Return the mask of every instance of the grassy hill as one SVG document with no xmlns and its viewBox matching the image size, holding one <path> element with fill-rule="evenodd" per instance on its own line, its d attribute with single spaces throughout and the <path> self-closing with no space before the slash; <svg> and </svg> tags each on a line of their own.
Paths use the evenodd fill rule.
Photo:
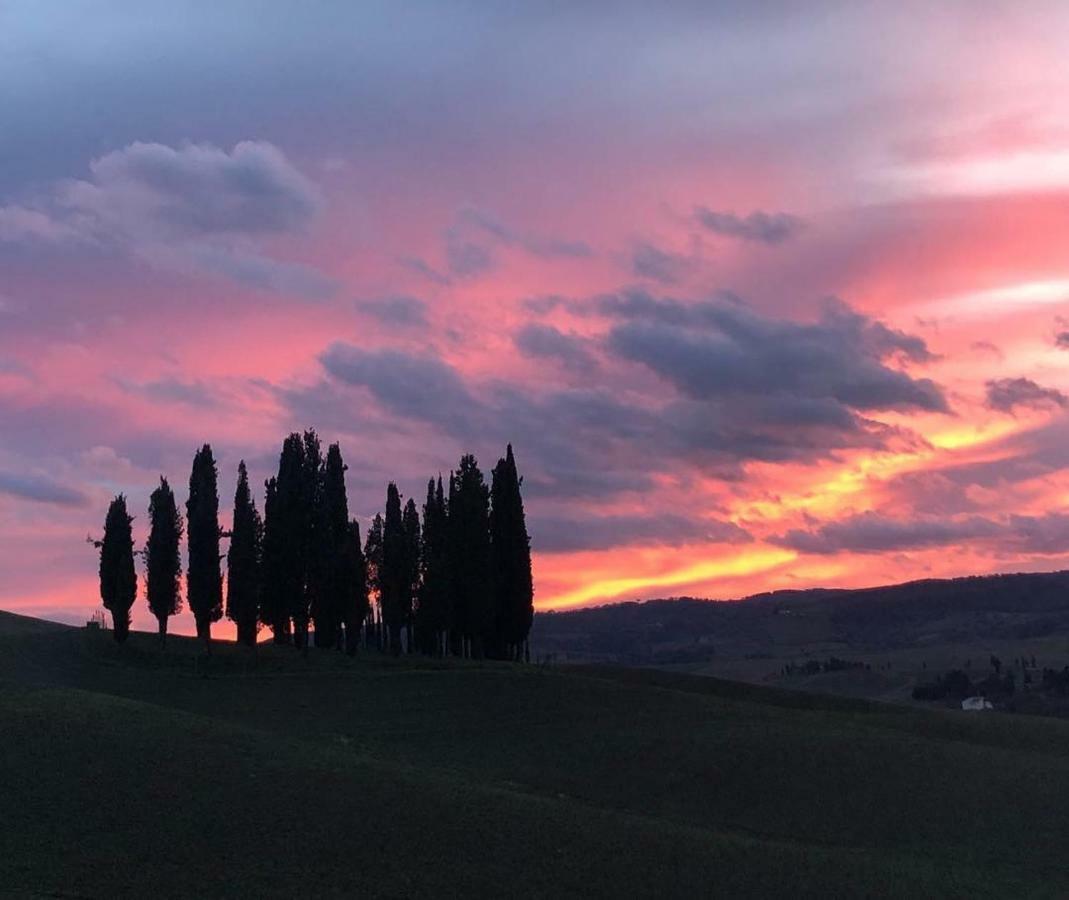
<svg viewBox="0 0 1069 900">
<path fill-rule="evenodd" d="M 104 636 L 0 613 L 0 891 L 57 896 L 367 895 L 389 897 L 469 894 L 535 896 L 1066 896 L 1069 887 L 1064 860 L 1069 837 L 1069 722 L 918 710 L 655 671 L 590 667 L 554 668 L 396 660 L 261 647 L 256 655 L 228 644 L 205 660 L 191 641 L 174 639 L 162 654 L 152 636 L 136 634 L 120 648 Z"/>
</svg>

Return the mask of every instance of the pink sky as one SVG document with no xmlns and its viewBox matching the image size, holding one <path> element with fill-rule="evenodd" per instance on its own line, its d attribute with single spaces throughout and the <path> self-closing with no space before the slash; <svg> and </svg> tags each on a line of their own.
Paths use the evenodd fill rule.
<svg viewBox="0 0 1069 900">
<path fill-rule="evenodd" d="M 95 555 L 84 536 L 99 533 L 110 496 L 126 492 L 143 543 L 149 491 L 164 473 L 183 501 L 194 449 L 207 440 L 215 448 L 226 524 L 239 458 L 248 462 L 259 501 L 286 432 L 312 426 L 346 455 L 350 506 L 366 528 L 392 479 L 421 502 L 427 479 L 473 451 L 487 472 L 511 440 L 524 476 L 538 609 L 684 594 L 723 598 L 788 586 L 849 586 L 992 571 L 1062 569 L 1069 558 L 1069 257 L 1069 133 L 1063 112 L 1069 91 L 1069 11 L 1061 4 L 819 4 L 757 10 L 743 4 L 497 9 L 437 3 L 399 15 L 391 5 L 265 16 L 242 2 L 192 17 L 150 2 L 137 15 L 108 3 L 50 9 L 18 2 L 0 11 L 0 149 L 0 608 L 79 623 L 96 608 Z M 140 597 L 134 627 L 150 624 Z"/>
</svg>

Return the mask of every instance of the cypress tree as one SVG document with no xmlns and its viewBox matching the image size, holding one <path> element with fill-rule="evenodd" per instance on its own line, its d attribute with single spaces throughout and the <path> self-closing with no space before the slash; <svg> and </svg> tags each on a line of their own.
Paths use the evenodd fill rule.
<svg viewBox="0 0 1069 900">
<path fill-rule="evenodd" d="M 341 550 L 342 573 L 340 617 L 345 626 L 346 650 L 351 656 L 356 651 L 361 630 L 369 612 L 368 577 L 366 562 L 362 549 L 359 525 L 355 519 L 348 523 Z"/>
<path fill-rule="evenodd" d="M 292 433 L 285 439 L 280 456 L 278 475 L 276 479 L 273 515 L 268 517 L 278 522 L 272 533 L 273 573 L 279 579 L 276 586 L 278 607 L 275 611 L 277 626 L 275 633 L 277 643 L 281 637 L 286 643 L 292 627 L 293 642 L 298 646 L 304 646 L 303 641 L 307 636 L 307 611 L 305 585 L 307 567 L 306 490 L 305 444 L 300 433 Z"/>
<path fill-rule="evenodd" d="M 180 587 L 181 567 L 180 541 L 183 531 L 183 522 L 177 507 L 174 494 L 166 479 L 161 476 L 159 485 L 151 494 L 149 503 L 150 531 L 144 554 L 147 572 L 146 584 L 147 600 L 150 610 L 157 620 L 161 646 L 165 644 L 169 617 L 178 613 L 181 607 Z"/>
<path fill-rule="evenodd" d="M 278 645 L 289 644 L 291 639 L 290 624 L 286 599 L 286 576 L 287 552 L 284 517 L 281 512 L 277 477 L 272 477 L 265 482 L 265 497 L 261 568 L 263 578 L 260 599 L 259 617 L 261 622 L 272 629 L 274 643 Z"/>
<path fill-rule="evenodd" d="M 261 579 L 260 574 L 263 534 L 263 526 L 249 488 L 246 466 L 243 459 L 239 464 L 230 543 L 227 555 L 227 586 L 226 615 L 237 625 L 237 641 L 249 647 L 255 647 L 260 606 Z"/>
<path fill-rule="evenodd" d="M 367 535 L 364 550 L 366 581 L 369 592 L 373 593 L 375 598 L 375 604 L 378 608 L 377 620 L 373 613 L 372 628 L 374 632 L 374 639 L 378 649 L 382 649 L 381 634 L 379 628 L 382 617 L 382 584 L 384 536 L 384 522 L 381 514 L 376 514 Z"/>
<path fill-rule="evenodd" d="M 462 456 L 451 490 L 449 507 L 450 565 L 453 575 L 453 587 L 457 629 L 468 644 L 470 654 L 479 657 L 493 644 L 495 637 L 494 611 L 491 593 L 489 519 L 489 489 L 473 455 Z"/>
<path fill-rule="evenodd" d="M 118 642 L 124 642 L 128 636 L 130 623 L 130 610 L 136 597 L 137 587 L 131 525 L 133 519 L 128 513 L 124 495 L 119 494 L 112 501 L 107 512 L 103 539 L 99 542 L 100 552 L 99 574 L 101 599 L 104 607 L 111 613 L 113 620 L 113 637 Z"/>
<path fill-rule="evenodd" d="M 429 655 L 438 655 L 443 652 L 442 643 L 444 635 L 448 628 L 449 576 L 447 549 L 447 511 L 442 480 L 440 475 L 436 482 L 432 478 L 428 483 L 427 499 L 424 505 L 421 566 L 421 579 L 416 617 L 417 642 L 422 652 Z"/>
<path fill-rule="evenodd" d="M 294 596 L 293 617 L 298 646 L 305 648 L 308 643 L 308 628 L 313 612 L 321 609 L 325 598 L 329 564 L 329 548 L 325 533 L 323 494 L 323 460 L 320 441 L 314 429 L 303 433 L 304 454 L 300 486 L 300 507 L 297 524 L 303 548 L 301 573 L 302 589 Z"/>
<path fill-rule="evenodd" d="M 390 482 L 388 486 L 383 532 L 382 559 L 379 575 L 380 600 L 384 622 L 387 628 L 390 653 L 398 655 L 401 648 L 401 630 L 406 620 L 406 611 L 404 606 L 406 573 L 406 550 L 403 517 L 399 492 L 395 483 Z"/>
<path fill-rule="evenodd" d="M 189 483 L 189 498 L 186 502 L 189 558 L 187 584 L 188 601 L 195 618 L 198 637 L 204 640 L 210 651 L 211 624 L 222 617 L 222 578 L 220 568 L 217 477 L 216 466 L 210 445 L 206 443 L 195 455 Z"/>
<path fill-rule="evenodd" d="M 316 647 L 337 647 L 340 636 L 340 624 L 348 620 L 343 614 L 349 593 L 349 580 L 352 576 L 350 554 L 350 528 L 345 481 L 346 467 L 342 459 L 339 444 L 330 444 L 323 471 L 321 513 L 318 518 L 322 530 L 318 542 L 323 573 L 322 586 L 317 598 L 317 605 L 312 611 L 315 622 Z"/>
<path fill-rule="evenodd" d="M 492 474 L 490 525 L 492 570 L 495 612 L 496 640 L 495 654 L 520 661 L 526 654 L 526 642 L 533 619 L 533 586 L 529 536 L 527 532 L 521 492 L 522 479 L 518 475 L 511 443 L 505 457 L 499 461 Z"/>
<path fill-rule="evenodd" d="M 410 498 L 405 506 L 402 517 L 403 555 L 401 607 L 404 613 L 407 649 L 410 654 L 416 650 L 413 633 L 414 615 L 414 607 L 419 591 L 421 568 L 422 540 L 419 514 L 414 499 Z"/>
</svg>

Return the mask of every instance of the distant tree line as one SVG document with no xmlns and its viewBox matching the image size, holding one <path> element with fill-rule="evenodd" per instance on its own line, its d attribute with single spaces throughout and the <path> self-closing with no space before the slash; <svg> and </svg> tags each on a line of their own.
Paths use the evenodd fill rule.
<svg viewBox="0 0 1069 900">
<path fill-rule="evenodd" d="M 104 607 L 111 613 L 116 641 L 126 640 L 137 589 L 135 555 L 143 556 L 147 604 L 157 622 L 161 641 L 165 643 L 169 618 L 181 610 L 182 564 L 180 545 L 184 535 L 187 546 L 186 595 L 200 637 L 210 649 L 211 625 L 225 615 L 235 623 L 239 643 L 254 647 L 261 625 L 271 630 L 274 643 L 307 648 L 311 631 L 315 646 L 355 652 L 361 644 L 397 655 L 402 652 L 520 660 L 529 658 L 527 639 L 533 619 L 533 588 L 530 553 L 519 477 L 511 445 L 492 471 L 489 486 L 473 455 L 465 455 L 445 483 L 440 475 L 429 480 L 422 515 L 412 497 L 404 504 L 395 483 L 387 486 L 385 513 L 375 516 L 362 543 L 359 524 L 349 514 L 345 482 L 346 466 L 337 442 L 324 453 L 315 430 L 290 434 L 283 443 L 277 474 L 266 481 L 263 517 L 255 506 L 244 461 L 239 462 L 231 531 L 220 530 L 217 465 L 208 443 L 194 454 L 184 521 L 167 478 L 162 477 L 149 502 L 150 534 L 143 550 L 135 552 L 126 497 L 118 494 L 109 505 L 102 540 L 92 541 L 100 550 L 100 592 Z M 226 555 L 219 552 L 222 538 L 230 539 Z M 222 564 L 226 560 L 225 610 Z"/>
</svg>

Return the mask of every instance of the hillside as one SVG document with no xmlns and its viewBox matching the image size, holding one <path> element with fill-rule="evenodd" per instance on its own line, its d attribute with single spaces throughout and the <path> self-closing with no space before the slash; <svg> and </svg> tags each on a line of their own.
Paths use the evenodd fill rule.
<svg viewBox="0 0 1069 900">
<path fill-rule="evenodd" d="M 120 648 L 103 636 L 0 614 L 0 708 L 6 738 L 0 744 L 0 885 L 9 890 L 62 896 L 326 895 L 423 896 L 490 892 L 529 896 L 802 895 L 1057 896 L 1069 890 L 1063 859 L 1069 828 L 1069 724 L 1047 720 L 966 717 L 637 669 L 528 667 L 346 657 L 323 650 L 304 659 L 285 648 L 261 647 L 257 655 L 223 644 L 208 661 L 190 641 L 176 639 L 162 655 L 151 636 L 136 634 Z"/>
</svg>

